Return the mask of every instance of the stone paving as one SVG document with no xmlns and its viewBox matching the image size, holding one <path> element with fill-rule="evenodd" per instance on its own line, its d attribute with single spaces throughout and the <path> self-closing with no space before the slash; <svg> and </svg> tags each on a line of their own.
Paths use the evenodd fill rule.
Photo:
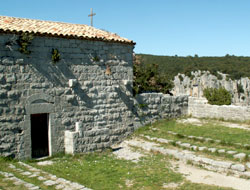
<svg viewBox="0 0 250 190">
<path fill-rule="evenodd" d="M 18 178 L 11 173 L 5 172 L 0 171 L 0 175 L 4 176 L 4 180 L 14 181 L 13 182 L 13 184 L 17 186 L 21 186 L 22 185 L 26 187 L 27 189 L 28 190 L 36 190 L 41 188 L 37 186 L 36 186 L 33 184 L 26 182 L 23 180 Z"/>
<path fill-rule="evenodd" d="M 36 168 L 22 162 L 18 162 L 19 165 L 24 167 L 28 170 L 24 170 L 12 164 L 9 165 L 9 168 L 13 169 L 16 172 L 20 174 L 25 177 L 31 178 L 35 178 L 43 183 L 44 186 L 52 186 L 56 189 L 60 190 L 92 190 L 78 183 L 74 182 L 72 182 L 63 178 L 59 178 L 56 176 Z M 13 181 L 15 185 L 24 185 L 28 190 L 32 190 L 41 189 L 39 186 L 35 186 L 35 185 L 24 181 L 24 180 L 17 178 L 14 174 L 0 171 L 0 174 L 4 176 L 6 180 L 10 180 Z"/>
</svg>

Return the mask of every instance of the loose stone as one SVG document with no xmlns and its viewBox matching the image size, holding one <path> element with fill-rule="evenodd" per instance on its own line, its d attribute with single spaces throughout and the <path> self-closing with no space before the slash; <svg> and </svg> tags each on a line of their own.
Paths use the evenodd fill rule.
<svg viewBox="0 0 250 190">
<path fill-rule="evenodd" d="M 208 152 L 209 151 L 213 153 L 216 152 L 217 149 L 215 148 L 208 148 Z"/>
<path fill-rule="evenodd" d="M 194 145 L 190 147 L 190 149 L 195 151 L 199 148 L 198 147 Z"/>
<path fill-rule="evenodd" d="M 27 171 L 20 174 L 27 176 L 29 176 L 33 173 L 31 173 Z"/>
<path fill-rule="evenodd" d="M 243 172 L 246 170 L 245 166 L 242 164 L 235 164 L 231 166 L 231 169 L 238 171 Z"/>
<path fill-rule="evenodd" d="M 44 185 L 48 186 L 52 186 L 57 184 L 57 182 L 51 180 L 48 180 L 43 182 L 44 184 Z"/>
<path fill-rule="evenodd" d="M 207 150 L 207 147 L 198 147 L 198 150 L 201 151 Z"/>
<path fill-rule="evenodd" d="M 41 161 L 43 162 L 38 162 L 37 165 L 44 166 L 48 165 L 52 165 L 53 163 L 53 161 Z"/>
<path fill-rule="evenodd" d="M 214 140 L 210 138 L 205 138 L 206 143 L 207 142 L 210 142 Z"/>
<path fill-rule="evenodd" d="M 54 188 L 57 189 L 61 189 L 65 188 L 65 186 L 61 184 L 58 185 Z"/>
<path fill-rule="evenodd" d="M 236 151 L 228 151 L 225 153 L 232 155 L 236 154 L 238 152 Z"/>
<path fill-rule="evenodd" d="M 202 137 L 194 137 L 198 140 L 203 141 L 205 139 Z"/>
<path fill-rule="evenodd" d="M 233 157 L 241 160 L 245 158 L 246 158 L 246 154 L 244 153 L 238 153 L 240 154 L 235 154 Z"/>
<path fill-rule="evenodd" d="M 179 145 L 183 143 L 181 141 L 177 141 L 176 144 Z"/>
<path fill-rule="evenodd" d="M 183 143 L 181 144 L 180 145 L 180 146 L 186 148 L 190 148 L 192 146 L 188 143 Z"/>
<path fill-rule="evenodd" d="M 216 143 L 221 143 L 221 140 L 215 140 Z"/>
<path fill-rule="evenodd" d="M 36 190 L 41 188 L 37 186 L 36 186 L 29 188 L 29 190 Z"/>
<path fill-rule="evenodd" d="M 165 143 L 168 144 L 169 142 L 169 140 L 161 138 L 157 139 L 157 141 L 161 143 Z"/>
<path fill-rule="evenodd" d="M 247 162 L 246 165 L 249 170 L 250 168 L 250 162 Z"/>
<path fill-rule="evenodd" d="M 45 181 L 47 179 L 42 176 L 39 176 L 37 179 L 41 181 Z"/>
<path fill-rule="evenodd" d="M 218 153 L 222 154 L 225 153 L 225 149 L 221 149 L 217 151 L 219 152 Z"/>
<path fill-rule="evenodd" d="M 194 136 L 188 136 L 189 139 L 194 139 Z"/>
</svg>

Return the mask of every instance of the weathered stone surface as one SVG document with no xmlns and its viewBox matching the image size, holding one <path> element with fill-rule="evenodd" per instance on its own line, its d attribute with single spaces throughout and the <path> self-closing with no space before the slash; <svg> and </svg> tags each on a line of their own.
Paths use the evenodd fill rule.
<svg viewBox="0 0 250 190">
<path fill-rule="evenodd" d="M 200 151 L 203 151 L 209 149 L 206 147 L 198 147 L 199 152 Z"/>
<path fill-rule="evenodd" d="M 208 152 L 209 151 L 213 153 L 217 151 L 217 149 L 215 148 L 208 148 Z"/>
<path fill-rule="evenodd" d="M 221 106 L 215 105 L 210 105 L 205 98 L 201 98 L 189 97 L 188 108 L 188 114 L 192 115 L 193 117 L 202 118 L 222 118 L 226 120 L 248 120 L 249 117 L 250 119 L 250 111 L 249 106 L 239 106 L 231 105 L 227 106 L 225 105 Z M 220 143 L 220 140 L 216 142 Z"/>
<path fill-rule="evenodd" d="M 231 169 L 229 168 L 233 165 L 232 164 L 231 162 L 221 161 L 213 161 L 212 165 L 216 167 L 222 167 L 220 168 Z"/>
<path fill-rule="evenodd" d="M 236 154 L 238 152 L 236 151 L 228 151 L 225 153 L 232 155 Z"/>
<path fill-rule="evenodd" d="M 242 172 L 243 172 L 247 169 L 246 168 L 243 164 L 233 164 L 231 167 L 231 169 L 236 170 Z"/>
<path fill-rule="evenodd" d="M 82 40 L 34 36 L 31 46 L 31 56 L 22 55 L 15 49 L 11 52 L 3 51 L 0 61 L 0 104 L 1 126 L 4 126 L 4 133 L 1 128 L 0 134 L 5 134 L 6 138 L 0 138 L 0 152 L 1 156 L 9 156 L 22 159 L 31 157 L 31 142 L 30 129 L 31 127 L 30 118 L 32 114 L 47 113 L 50 125 L 50 139 L 49 148 L 51 154 L 64 151 L 69 146 L 71 153 L 93 151 L 99 149 L 101 150 L 120 141 L 129 135 L 138 127 L 162 118 L 176 117 L 187 114 L 187 110 L 188 100 L 187 96 L 174 97 L 158 93 L 147 93 L 138 95 L 134 98 L 132 94 L 133 76 L 133 61 L 132 56 L 134 45 L 114 43 L 111 42 L 107 44 L 97 41 Z M 61 58 L 58 63 L 52 65 L 51 58 L 51 52 L 52 48 L 57 48 L 60 52 Z M 10 34 L 0 34 L 0 46 L 4 46 L 4 43 L 14 36 Z M 95 52 L 101 60 L 98 62 L 91 61 L 90 57 Z M 79 135 L 74 135 L 70 138 L 64 139 L 66 130 Z M 106 75 L 105 70 L 108 63 L 112 72 L 112 76 Z M 82 124 L 81 130 L 74 128 L 77 122 Z M 18 126 L 13 129 L 13 125 Z M 112 56 L 108 56 L 111 52 Z"/>
<path fill-rule="evenodd" d="M 192 146 L 188 143 L 182 143 L 181 142 L 180 147 L 189 148 Z"/>
<path fill-rule="evenodd" d="M 220 149 L 219 148 L 218 153 L 222 153 L 221 154 L 225 153 L 225 149 Z"/>
<path fill-rule="evenodd" d="M 50 180 L 46 180 L 48 181 L 44 181 L 43 184 L 47 186 L 52 186 L 57 184 L 57 182 Z"/>
<path fill-rule="evenodd" d="M 191 148 L 191 150 L 197 151 L 198 150 L 198 146 L 194 145 L 193 145 L 189 148 Z"/>
<path fill-rule="evenodd" d="M 175 95 L 189 95 L 193 97 L 200 98 L 203 96 L 203 90 L 206 88 L 216 88 L 223 87 L 231 93 L 233 98 L 232 99 L 232 103 L 235 105 L 250 105 L 250 99 L 249 95 L 250 89 L 250 79 L 246 77 L 238 80 L 227 80 L 227 78 L 225 74 L 219 73 L 217 74 L 221 76 L 221 79 L 218 79 L 217 76 L 212 75 L 209 71 L 195 71 L 193 72 L 192 73 L 192 79 L 189 78 L 191 77 L 186 76 L 183 74 L 178 74 L 174 79 L 174 88 L 171 92 Z M 239 91 L 239 87 L 243 88 L 241 89 L 243 90 Z"/>
<path fill-rule="evenodd" d="M 20 174 L 24 175 L 29 176 L 33 173 L 31 173 L 27 171 Z"/>
<path fill-rule="evenodd" d="M 239 154 L 235 154 L 233 157 L 241 160 L 245 158 L 246 158 L 246 154 L 244 153 L 237 153 Z"/>
<path fill-rule="evenodd" d="M 250 168 L 250 162 L 247 162 L 246 165 L 249 170 Z"/>
<path fill-rule="evenodd" d="M 214 140 L 210 138 L 205 138 L 205 141 L 208 142 L 212 142 Z"/>
</svg>

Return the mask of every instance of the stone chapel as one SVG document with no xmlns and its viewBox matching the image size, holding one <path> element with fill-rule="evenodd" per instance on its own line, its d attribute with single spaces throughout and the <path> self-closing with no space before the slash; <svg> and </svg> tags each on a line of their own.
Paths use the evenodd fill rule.
<svg viewBox="0 0 250 190">
<path fill-rule="evenodd" d="M 13 157 L 18 159 L 46 157 L 60 152 L 73 153 L 78 153 L 104 149 L 119 141 L 133 132 L 134 128 L 133 104 L 131 104 L 133 72 L 133 50 L 135 43 L 132 41 L 112 33 L 94 28 L 86 25 L 65 23 L 0 16 L 0 155 Z"/>
</svg>

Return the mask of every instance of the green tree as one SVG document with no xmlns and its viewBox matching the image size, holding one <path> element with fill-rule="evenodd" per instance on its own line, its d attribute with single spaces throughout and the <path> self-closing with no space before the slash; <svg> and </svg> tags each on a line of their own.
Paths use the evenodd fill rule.
<svg viewBox="0 0 250 190">
<path fill-rule="evenodd" d="M 134 74 L 133 87 L 133 91 L 134 95 L 141 93 L 148 92 L 161 92 L 166 94 L 171 92 L 170 91 L 173 87 L 173 83 L 170 79 L 170 78 L 165 75 L 160 74 L 158 65 L 153 63 L 153 64 L 146 65 L 142 63 L 140 56 L 135 56 L 134 59 L 133 70 Z"/>
<path fill-rule="evenodd" d="M 230 105 L 231 103 L 231 96 L 230 92 L 229 92 L 224 88 L 218 88 L 220 89 L 212 88 L 207 88 L 203 90 L 204 95 L 208 101 L 209 104 L 216 105 Z"/>
</svg>

